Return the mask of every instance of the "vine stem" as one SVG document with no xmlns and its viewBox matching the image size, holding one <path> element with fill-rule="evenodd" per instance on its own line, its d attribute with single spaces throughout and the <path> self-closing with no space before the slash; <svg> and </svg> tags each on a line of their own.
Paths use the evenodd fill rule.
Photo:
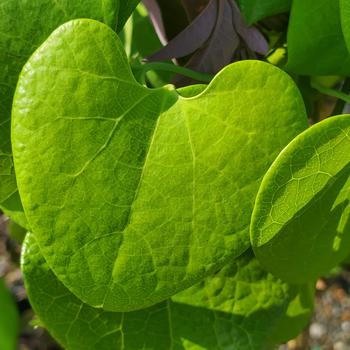
<svg viewBox="0 0 350 350">
<path fill-rule="evenodd" d="M 349 100 L 339 99 L 338 100 L 333 110 L 333 115 L 335 115 L 342 114 L 346 103 L 350 103 L 350 101 Z M 345 80 L 341 91 L 349 97 L 350 89 L 350 79 L 348 78 L 345 79 Z"/>
<path fill-rule="evenodd" d="M 171 72 L 185 76 L 201 82 L 209 83 L 213 79 L 214 75 L 195 71 L 188 68 L 183 67 L 168 63 L 160 62 L 150 62 L 144 64 L 141 66 L 142 76 L 142 80 L 144 83 L 146 74 L 149 71 L 164 71 Z"/>
<path fill-rule="evenodd" d="M 350 96 L 342 89 L 341 91 L 335 90 L 336 89 L 326 87 L 318 83 L 312 81 L 311 86 L 320 92 L 326 95 L 335 97 L 342 101 L 342 104 L 349 103 L 350 103 Z"/>
</svg>

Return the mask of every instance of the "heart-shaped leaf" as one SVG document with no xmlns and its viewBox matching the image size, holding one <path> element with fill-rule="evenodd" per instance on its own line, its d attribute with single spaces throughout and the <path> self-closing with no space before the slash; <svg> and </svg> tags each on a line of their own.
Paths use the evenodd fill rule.
<svg viewBox="0 0 350 350">
<path fill-rule="evenodd" d="M 315 125 L 300 135 L 288 145 L 275 161 L 265 176 L 258 194 L 252 218 L 251 231 L 252 244 L 256 255 L 267 270 L 288 281 L 300 283 L 315 278 L 327 272 L 348 255 L 350 244 L 349 207 L 350 189 L 350 115 L 335 116 Z"/>
<path fill-rule="evenodd" d="M 314 0 L 294 0 L 291 12 L 290 20 L 288 28 L 288 69 L 298 74 L 305 75 L 350 75 L 350 54 L 347 49 L 341 25 L 340 17 L 339 0 L 319 0 L 315 2 Z"/>
<path fill-rule="evenodd" d="M 173 298 L 147 309 L 128 313 L 113 313 L 93 308 L 83 303 L 67 290 L 48 267 L 32 234 L 27 235 L 23 255 L 22 264 L 27 290 L 32 306 L 43 324 L 58 341 L 68 350 L 107 350 L 114 349 L 135 350 L 144 349 L 161 350 L 172 349 L 187 350 L 200 349 L 217 350 L 224 349 L 246 350 L 272 348 L 276 342 L 273 334 L 279 332 L 282 323 L 289 326 L 288 332 L 283 334 L 289 339 L 299 333 L 308 321 L 313 308 L 313 291 L 306 284 L 298 287 L 288 285 L 262 270 L 250 251 L 224 268 L 221 272 Z M 295 309 L 296 300 L 300 300 L 298 310 L 291 316 L 288 310 Z M 299 322 L 293 327 L 295 321 Z"/>
<path fill-rule="evenodd" d="M 304 105 L 297 89 L 289 76 L 269 64 L 257 61 L 240 62 L 227 67 L 215 78 L 205 91 L 193 98 L 181 97 L 172 86 L 151 90 L 140 85 L 134 80 L 118 36 L 106 26 L 93 20 L 76 20 L 68 23 L 56 30 L 27 63 L 21 75 L 14 102 L 13 145 L 20 192 L 28 219 L 44 255 L 57 276 L 71 291 L 88 304 L 114 311 L 128 311 L 152 305 L 194 284 L 235 257 L 241 255 L 250 245 L 248 228 L 254 201 L 261 179 L 276 156 L 289 141 L 307 127 Z"/>
<path fill-rule="evenodd" d="M 12 158 L 12 153 L 10 139 L 10 114 L 13 96 L 20 71 L 28 58 L 58 26 L 73 18 L 92 18 L 103 22 L 116 29 L 118 18 L 118 29 L 122 28 L 127 18 L 139 1 L 133 0 L 124 1 L 116 0 L 58 0 L 8 0 L 2 2 L 0 6 L 0 127 L 0 208 L 15 220 L 23 226 L 27 225 L 18 193 Z"/>
</svg>

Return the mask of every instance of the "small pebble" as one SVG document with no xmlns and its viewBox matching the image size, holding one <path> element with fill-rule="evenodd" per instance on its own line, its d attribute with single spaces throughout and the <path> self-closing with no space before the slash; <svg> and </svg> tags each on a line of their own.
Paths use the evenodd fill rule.
<svg viewBox="0 0 350 350">
<path fill-rule="evenodd" d="M 350 350 L 350 347 L 346 345 L 342 342 L 336 342 L 333 347 L 333 350 Z"/>
<path fill-rule="evenodd" d="M 341 327 L 343 331 L 343 332 L 348 333 L 350 333 L 350 321 L 346 321 L 341 323 Z"/>
<path fill-rule="evenodd" d="M 334 292 L 337 299 L 340 301 L 344 300 L 345 297 L 346 299 L 346 291 L 345 293 L 344 289 L 340 288 L 336 288 Z"/>
<path fill-rule="evenodd" d="M 311 325 L 309 331 L 310 336 L 314 339 L 320 339 L 325 335 L 327 331 L 324 325 L 323 325 L 319 323 L 314 323 L 312 324 Z"/>
<path fill-rule="evenodd" d="M 340 304 L 336 305 L 334 301 L 333 306 L 333 318 L 337 319 L 342 316 L 341 315 L 343 311 L 342 305 Z"/>
<path fill-rule="evenodd" d="M 350 321 L 350 310 L 347 310 L 345 309 L 342 315 L 342 321 Z M 346 306 L 348 305 L 343 305 Z"/>
<path fill-rule="evenodd" d="M 288 342 L 288 345 L 287 349 L 289 350 L 293 350 L 297 349 L 298 345 L 296 340 L 292 340 Z"/>
<path fill-rule="evenodd" d="M 327 286 L 326 282 L 322 279 L 318 279 L 316 284 L 316 288 L 318 291 L 322 291 L 326 290 Z"/>
</svg>

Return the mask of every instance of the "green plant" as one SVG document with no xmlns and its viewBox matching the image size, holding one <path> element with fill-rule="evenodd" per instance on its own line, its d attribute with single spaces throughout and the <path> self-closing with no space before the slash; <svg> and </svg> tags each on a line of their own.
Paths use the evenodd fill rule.
<svg viewBox="0 0 350 350">
<path fill-rule="evenodd" d="M 1 309 L 0 318 L 0 348 L 3 350 L 11 350 L 15 349 L 17 341 L 17 337 L 19 328 L 19 320 L 17 308 L 12 296 L 7 289 L 3 280 L 4 279 L 0 279 L 0 311 Z"/>
<path fill-rule="evenodd" d="M 124 26 L 139 1 L 78 3 L 44 0 L 31 3 L 10 1 L 3 5 L 4 29 L 20 13 L 10 35 L 0 35 L 0 47 L 6 48 L 0 62 L 4 75 L 0 76 L 3 118 L 1 122 L 0 205 L 4 212 L 29 230 L 24 244 L 22 267 L 31 303 L 42 323 L 66 349 L 269 349 L 296 336 L 308 322 L 313 308 L 313 287 L 316 279 L 346 258 L 350 248 L 349 210 L 350 114 L 333 117 L 309 127 L 308 116 L 314 124 L 322 118 L 317 108 L 325 93 L 336 98 L 331 115 L 342 113 L 348 94 L 350 27 L 348 21 L 349 4 L 345 1 L 322 0 L 317 5 L 328 23 L 310 15 L 314 5 L 313 1 L 239 1 L 243 15 L 249 24 L 258 22 L 256 27 L 247 27 L 234 0 L 173 1 L 171 11 L 179 14 L 175 22 L 167 19 L 169 1 L 144 1 L 160 37 L 156 36 L 144 7 L 139 6 Z M 163 48 L 159 42 L 176 30 L 182 17 L 192 21 Z M 292 7 L 290 22 L 282 15 L 273 17 L 277 24 L 265 18 L 288 10 Z M 16 41 L 23 23 L 28 23 L 25 41 Z M 9 126 L 11 104 L 12 133 L 10 141 Z M 145 56 L 151 61 L 156 58 L 167 62 L 144 62 Z M 20 59 L 8 62 L 14 52 Z M 40 22 L 43 12 L 50 20 Z M 163 11 L 164 23 L 159 16 L 159 8 Z M 336 75 L 332 77 L 313 76 L 324 74 Z M 304 31 L 310 35 L 299 40 Z"/>
<path fill-rule="evenodd" d="M 337 117 L 332 117 L 313 126 L 293 140 L 279 156 L 266 174 L 257 197 L 251 224 L 252 245 L 259 260 L 266 268 L 277 276 L 294 283 L 300 283 L 309 281 L 327 273 L 332 267 L 346 258 L 349 252 L 350 240 L 349 213 L 349 178 L 350 170 L 349 166 L 350 142 L 350 115 L 344 115 Z"/>
<path fill-rule="evenodd" d="M 171 299 L 142 310 L 124 313 L 108 312 L 94 308 L 74 296 L 57 278 L 47 264 L 33 235 L 29 234 L 26 239 L 23 260 L 23 270 L 25 274 L 27 287 L 34 310 L 56 339 L 65 347 L 71 349 L 110 349 L 114 348 L 137 349 L 145 348 L 158 350 L 169 349 L 220 349 L 224 347 L 244 349 L 261 349 L 286 340 L 296 335 L 307 322 L 313 308 L 313 285 L 290 286 L 262 270 L 250 249 L 239 258 L 231 262 L 218 273 L 185 291 L 175 295 Z"/>
<path fill-rule="evenodd" d="M 0 207 L 16 221 L 23 226 L 27 225 L 17 188 L 12 156 L 10 137 L 10 114 L 13 96 L 19 74 L 24 64 L 37 47 L 41 45 L 51 32 L 61 24 L 75 18 L 93 18 L 104 22 L 119 31 L 139 1 L 132 0 L 124 1 L 120 5 L 119 0 L 103 0 L 74 1 L 62 0 L 58 1 L 50 0 L 35 0 L 31 1 L 21 0 L 9 0 L 0 4 L 0 15 L 2 19 L 0 25 L 0 109 L 1 117 L 0 130 L 1 134 L 0 143 L 0 174 L 1 178 L 0 187 Z"/>
<path fill-rule="evenodd" d="M 224 69 L 198 97 L 183 98 L 171 87 L 152 90 L 143 87 L 134 80 L 117 36 L 106 26 L 90 20 L 78 20 L 58 29 L 30 59 L 21 74 L 13 109 L 13 144 L 19 188 L 27 188 L 22 196 L 29 222 L 49 263 L 62 281 L 84 301 L 97 307 L 115 311 L 129 311 L 154 304 L 197 282 L 249 248 L 249 222 L 254 198 L 261 178 L 281 149 L 308 125 L 302 100 L 291 79 L 273 66 L 258 61 L 237 63 Z M 276 100 L 273 106 L 264 102 L 269 98 Z M 233 104 L 219 103 L 223 96 Z M 75 237 L 81 230 L 85 231 L 83 239 Z M 47 116 L 44 125 L 38 127 L 43 115 Z M 38 217 L 37 202 L 43 203 Z M 246 112 L 249 103 L 254 111 Z M 95 269 L 97 258 L 102 265 Z M 74 104 L 66 103 L 74 96 Z M 25 130 L 32 130 L 29 139 Z M 74 208 L 80 203 L 79 214 Z M 275 127 L 274 135 L 267 132 Z M 98 212 L 98 221 L 92 211 Z M 245 175 L 240 174 L 244 165 Z M 83 285 L 96 286 L 87 289 Z"/>
</svg>

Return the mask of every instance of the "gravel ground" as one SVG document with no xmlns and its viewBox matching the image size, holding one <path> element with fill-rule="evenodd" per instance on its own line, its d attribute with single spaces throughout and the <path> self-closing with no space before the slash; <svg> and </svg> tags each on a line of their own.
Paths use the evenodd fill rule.
<svg viewBox="0 0 350 350">
<path fill-rule="evenodd" d="M 308 328 L 296 339 L 291 341 L 287 344 L 280 347 L 279 350 L 350 350 L 350 266 L 344 266 L 337 271 L 330 277 L 317 280 L 316 286 L 315 309 L 314 315 Z"/>
<path fill-rule="evenodd" d="M 318 280 L 316 287 L 315 313 L 309 327 L 296 339 L 291 341 L 287 344 L 279 347 L 280 350 L 350 350 L 350 265 L 338 269 L 333 272 L 331 277 Z M 4 216 L 0 216 L 0 277 L 4 277 L 5 280 L 12 293 L 16 298 L 21 317 L 21 330 L 19 342 L 19 350 L 59 350 L 60 348 L 43 329 L 35 326 L 35 318 L 28 302 L 23 284 L 21 272 L 19 268 L 20 252 L 20 245 L 10 238 L 7 234 L 7 220 Z"/>
<path fill-rule="evenodd" d="M 319 349 L 350 350 L 350 270 L 348 265 L 340 270 L 336 276 L 325 279 L 322 279 L 317 282 L 316 305 L 315 313 L 309 329 L 309 343 L 311 349 Z"/>
</svg>

